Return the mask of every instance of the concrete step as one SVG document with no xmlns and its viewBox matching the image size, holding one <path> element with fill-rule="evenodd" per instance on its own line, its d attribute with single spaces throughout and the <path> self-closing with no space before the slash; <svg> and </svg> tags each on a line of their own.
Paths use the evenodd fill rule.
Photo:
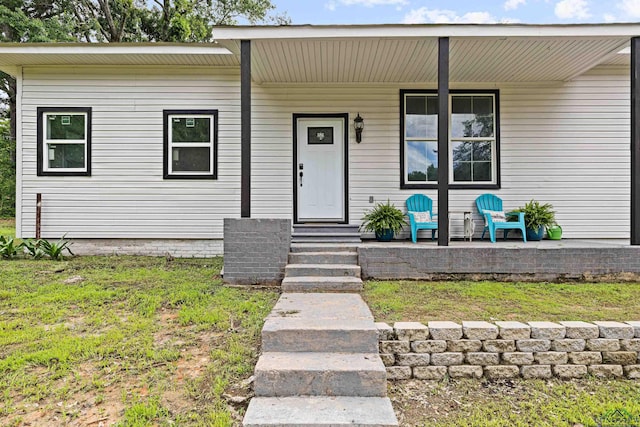
<svg viewBox="0 0 640 427">
<path fill-rule="evenodd" d="M 310 276 L 308 277 L 287 277 L 282 281 L 281 288 L 283 292 L 361 292 L 363 289 L 363 283 L 361 279 L 356 277 L 318 277 Z"/>
<path fill-rule="evenodd" d="M 358 255 L 354 252 L 326 252 L 311 252 L 289 253 L 289 263 L 294 264 L 351 264 L 358 265 Z"/>
<path fill-rule="evenodd" d="M 343 319 L 338 320 L 300 319 L 283 317 L 283 318 L 271 318 L 266 321 L 262 331 L 262 349 L 266 352 L 282 351 L 295 352 L 354 352 L 365 353 L 377 351 L 378 346 L 377 337 L 377 329 L 368 320 L 353 320 L 346 323 Z"/>
<path fill-rule="evenodd" d="M 264 352 L 329 352 L 378 353 L 377 331 L 370 310 L 358 294 L 306 293 L 285 293 L 280 298 L 266 320 L 262 332 L 262 348 Z"/>
<path fill-rule="evenodd" d="M 351 321 L 352 320 L 366 320 L 374 322 L 374 319 L 369 308 L 360 295 L 356 294 L 320 294 L 298 293 L 288 293 L 281 296 L 266 319 L 287 317 L 285 318 L 316 319 L 323 320 L 327 319 Z"/>
<path fill-rule="evenodd" d="M 289 396 L 311 395 L 318 396 L 343 396 L 382 397 L 386 396 L 386 370 L 378 354 L 338 353 L 301 353 L 265 352 L 258 360 L 255 370 L 254 389 L 256 396 L 278 397 Z"/>
<path fill-rule="evenodd" d="M 313 233 L 332 234 L 336 234 L 336 235 L 349 233 L 350 234 L 359 233 L 359 225 L 341 224 L 333 224 L 329 223 L 325 224 L 319 223 L 314 224 L 297 224 L 293 226 L 293 234 L 302 233 Z"/>
<path fill-rule="evenodd" d="M 302 426 L 307 427 L 343 426 L 382 427 L 394 427 L 398 425 L 390 400 L 382 397 L 334 397 L 304 396 L 279 398 L 269 397 L 257 397 L 252 399 L 247 410 L 243 423 L 243 427 L 269 427 L 273 426 L 286 427 Z"/>
<path fill-rule="evenodd" d="M 357 243 L 361 242 L 360 233 L 354 233 L 329 234 L 321 233 L 301 233 L 292 234 L 292 243 L 332 243 L 336 244 L 345 243 Z"/>
<path fill-rule="evenodd" d="M 357 253 L 357 249 L 360 244 L 354 243 L 345 243 L 341 244 L 325 243 L 292 243 L 290 251 L 293 253 L 306 252 L 350 252 Z"/>
<path fill-rule="evenodd" d="M 339 264 L 288 264 L 285 268 L 285 277 L 317 276 L 324 277 L 360 277 L 361 270 L 359 265 Z"/>
</svg>

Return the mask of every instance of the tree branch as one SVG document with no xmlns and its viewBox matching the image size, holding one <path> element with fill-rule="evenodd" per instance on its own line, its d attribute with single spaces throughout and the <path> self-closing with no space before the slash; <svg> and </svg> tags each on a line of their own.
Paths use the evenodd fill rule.
<svg viewBox="0 0 640 427">
<path fill-rule="evenodd" d="M 118 34 L 117 30 L 110 7 L 107 0 L 98 0 L 99 7 L 102 11 L 107 22 L 108 27 L 108 38 L 107 36 L 109 42 L 118 42 Z"/>
</svg>

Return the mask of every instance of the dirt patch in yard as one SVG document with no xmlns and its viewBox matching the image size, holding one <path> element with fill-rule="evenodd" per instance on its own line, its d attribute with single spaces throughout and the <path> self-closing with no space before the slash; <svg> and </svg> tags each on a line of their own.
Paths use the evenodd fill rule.
<svg viewBox="0 0 640 427">
<path fill-rule="evenodd" d="M 159 362 L 143 367 L 129 365 L 126 360 L 113 360 L 107 363 L 103 359 L 79 364 L 60 379 L 52 381 L 55 390 L 62 390 L 61 397 L 48 396 L 40 400 L 36 397 L 38 390 L 31 390 L 26 398 L 19 389 L 11 391 L 10 396 L 14 410 L 6 416 L 0 425 L 5 426 L 111 426 L 121 422 L 126 409 L 134 401 L 142 402 L 155 397 L 163 409 L 169 413 L 173 419 L 187 419 L 201 411 L 208 405 L 201 397 L 209 394 L 189 389 L 196 388 L 201 390 L 213 387 L 210 383 L 216 377 L 209 372 L 212 362 L 211 351 L 224 345 L 224 332 L 199 331 L 193 326 L 183 326 L 179 324 L 177 311 L 163 310 L 158 320 L 159 326 L 154 336 L 154 345 L 159 349 L 174 349 L 179 352 L 176 360 Z M 228 409 L 235 425 L 240 421 L 250 394 L 250 383 L 237 383 L 226 388 L 227 396 L 232 396 L 236 399 L 228 402 Z M 56 376 L 55 372 L 41 367 L 29 368 L 29 377 L 38 378 Z M 81 318 L 73 318 L 72 322 L 68 321 L 62 326 L 75 329 L 74 325 L 83 323 Z M 30 386 L 37 388 L 37 383 Z"/>
</svg>

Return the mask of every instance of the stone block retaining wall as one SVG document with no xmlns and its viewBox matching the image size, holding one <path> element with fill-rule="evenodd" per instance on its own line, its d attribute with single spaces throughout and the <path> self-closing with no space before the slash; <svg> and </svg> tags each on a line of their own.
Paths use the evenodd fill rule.
<svg viewBox="0 0 640 427">
<path fill-rule="evenodd" d="M 392 327 L 385 323 L 378 323 L 380 355 L 387 368 L 388 379 L 419 379 L 438 380 L 448 376 L 452 378 L 484 378 L 494 379 L 519 377 L 544 379 L 554 377 L 565 379 L 583 377 L 589 375 L 605 378 L 617 378 L 640 379 L 640 321 L 620 322 L 600 321 L 591 323 L 574 321 L 560 322 L 531 322 L 525 323 L 509 321 L 491 323 L 474 321 L 465 321 L 461 324 L 445 321 L 432 321 L 426 325 L 415 322 L 398 322 Z"/>
</svg>

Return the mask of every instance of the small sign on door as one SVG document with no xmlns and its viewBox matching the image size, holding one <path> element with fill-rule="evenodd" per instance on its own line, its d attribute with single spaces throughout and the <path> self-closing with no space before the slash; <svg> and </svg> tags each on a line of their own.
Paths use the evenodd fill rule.
<svg viewBox="0 0 640 427">
<path fill-rule="evenodd" d="M 333 127 L 308 127 L 308 145 L 315 145 L 324 144 L 329 145 L 333 144 Z"/>
</svg>

